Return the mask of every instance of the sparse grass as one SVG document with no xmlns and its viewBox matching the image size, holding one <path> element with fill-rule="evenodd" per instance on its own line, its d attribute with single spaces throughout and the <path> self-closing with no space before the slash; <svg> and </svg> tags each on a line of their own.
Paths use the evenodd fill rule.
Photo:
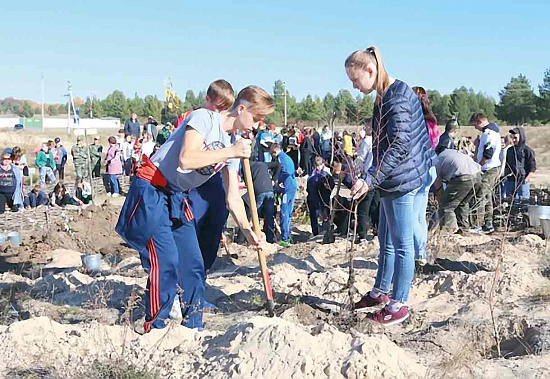
<svg viewBox="0 0 550 379">
<path fill-rule="evenodd" d="M 159 370 L 142 368 L 120 357 L 118 358 L 101 361 L 97 360 L 84 369 L 82 373 L 83 374 L 82 378 L 87 379 L 160 379 L 160 375 L 158 371 Z"/>
<path fill-rule="evenodd" d="M 45 367 L 17 368 L 10 370 L 7 375 L 7 378 L 14 379 L 72 379 L 76 378 L 83 379 L 160 379 L 160 375 L 157 369 L 151 369 L 141 368 L 125 359 L 121 358 L 115 358 L 111 359 L 97 360 L 79 367 L 75 370 L 57 370 L 53 368 Z"/>
<path fill-rule="evenodd" d="M 0 288 L 0 325 L 4 325 L 7 324 L 11 314 L 10 312 L 12 307 L 11 302 L 12 297 L 13 293 L 12 294 L 13 289 L 4 289 Z"/>
<path fill-rule="evenodd" d="M 550 282 L 545 285 L 540 287 L 536 288 L 532 295 L 532 299 L 538 301 L 543 301 L 545 302 L 550 301 Z"/>
<path fill-rule="evenodd" d="M 490 350 L 492 338 L 490 325 L 479 325 L 470 327 L 458 326 L 456 328 L 461 328 L 460 333 L 454 335 L 458 336 L 449 350 L 449 356 L 440 363 L 437 367 L 439 374 L 434 376 L 441 378 L 458 378 L 475 377 L 475 370 L 477 363 L 483 359 Z"/>
</svg>

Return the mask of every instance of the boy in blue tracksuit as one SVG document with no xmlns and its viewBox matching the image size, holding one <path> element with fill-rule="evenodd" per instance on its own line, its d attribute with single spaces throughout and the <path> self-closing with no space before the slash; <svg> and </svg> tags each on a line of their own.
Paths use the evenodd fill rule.
<svg viewBox="0 0 550 379">
<path fill-rule="evenodd" d="M 154 328 L 164 328 L 177 293 L 182 307 L 183 325 L 192 328 L 202 328 L 202 313 L 205 282 L 205 265 L 198 237 L 210 229 L 206 222 L 197 222 L 196 214 L 205 214 L 204 208 L 215 191 L 220 192 L 221 188 L 216 185 L 202 187 L 211 190 L 212 194 L 205 193 L 200 202 L 194 203 L 190 193 L 200 188 L 218 173 L 222 173 L 226 204 L 250 244 L 257 245 L 260 241 L 251 229 L 239 191 L 238 178 L 239 159 L 249 157 L 251 153 L 251 141 L 243 139 L 232 144 L 231 134 L 237 130 L 250 131 L 256 123 L 274 110 L 273 100 L 261 87 L 249 86 L 240 92 L 234 104 L 229 110 L 218 113 L 205 109 L 195 110 L 161 147 L 151 160 L 143 156 L 143 162 L 132 182 L 117 224 L 116 230 L 126 242 L 140 253 L 142 264 L 149 275 L 145 299 L 146 313 L 143 329 L 137 332 L 147 332 Z"/>
<path fill-rule="evenodd" d="M 297 189 L 297 184 L 295 176 L 295 168 L 293 160 L 288 155 L 282 151 L 281 147 L 277 144 L 272 144 L 270 149 L 273 160 L 277 159 L 281 165 L 281 169 L 278 180 L 278 189 L 282 194 L 281 208 L 280 212 L 281 232 L 281 236 L 282 240 L 279 244 L 284 247 L 291 245 L 291 218 L 294 206 L 294 202 Z"/>
</svg>

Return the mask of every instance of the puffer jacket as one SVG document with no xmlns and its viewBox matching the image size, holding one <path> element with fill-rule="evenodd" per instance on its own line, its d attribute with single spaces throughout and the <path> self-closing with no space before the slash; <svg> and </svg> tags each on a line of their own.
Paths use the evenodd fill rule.
<svg viewBox="0 0 550 379">
<path fill-rule="evenodd" d="M 506 155 L 506 162 L 504 175 L 506 176 L 510 175 L 507 180 L 514 180 L 519 183 L 521 183 L 529 173 L 536 171 L 536 163 L 534 151 L 526 145 L 525 129 L 518 127 L 512 130 L 515 134 L 519 134 L 519 143 L 517 146 L 513 145 L 508 148 Z"/>
<path fill-rule="evenodd" d="M 373 164 L 367 173 L 371 179 L 371 184 L 380 190 L 381 196 L 405 194 L 422 186 L 427 176 L 429 170 L 438 160 L 429 137 L 421 105 L 417 97 L 408 85 L 397 79 L 388 89 L 383 97 L 382 104 L 375 103 L 373 119 Z"/>
</svg>

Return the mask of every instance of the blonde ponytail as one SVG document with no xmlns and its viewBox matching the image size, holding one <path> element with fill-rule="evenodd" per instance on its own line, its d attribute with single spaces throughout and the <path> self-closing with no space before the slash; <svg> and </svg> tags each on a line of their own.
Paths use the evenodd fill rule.
<svg viewBox="0 0 550 379">
<path fill-rule="evenodd" d="M 354 52 L 345 60 L 345 69 L 357 69 L 366 70 L 369 64 L 375 64 L 377 71 L 376 85 L 377 101 L 381 104 L 384 95 L 390 85 L 390 80 L 383 64 L 382 57 L 379 50 L 375 45 L 364 50 L 358 50 Z"/>
</svg>

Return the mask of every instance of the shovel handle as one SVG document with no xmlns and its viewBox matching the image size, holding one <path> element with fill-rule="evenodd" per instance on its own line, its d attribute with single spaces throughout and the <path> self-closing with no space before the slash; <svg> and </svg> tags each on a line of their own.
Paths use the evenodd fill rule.
<svg viewBox="0 0 550 379">
<path fill-rule="evenodd" d="M 248 158 L 243 158 L 243 167 L 245 183 L 247 188 L 251 214 L 252 215 L 253 229 L 254 233 L 259 237 L 261 232 L 255 198 L 253 183 L 250 166 L 250 162 Z M 265 255 L 261 248 L 257 248 L 257 250 L 265 293 L 266 293 L 268 314 L 272 317 L 274 316 L 274 305 L 272 289 L 271 287 L 269 273 L 267 267 Z"/>
</svg>

